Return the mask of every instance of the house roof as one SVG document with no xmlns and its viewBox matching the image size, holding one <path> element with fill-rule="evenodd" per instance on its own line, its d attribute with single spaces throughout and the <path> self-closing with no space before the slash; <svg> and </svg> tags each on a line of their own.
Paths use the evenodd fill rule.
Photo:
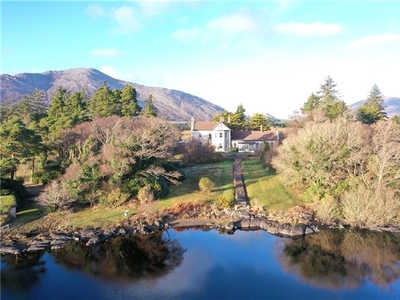
<svg viewBox="0 0 400 300">
<path fill-rule="evenodd" d="M 231 140 L 256 141 L 273 141 L 277 139 L 275 133 L 271 131 L 232 131 L 231 134 Z"/>
<path fill-rule="evenodd" d="M 196 121 L 194 124 L 194 131 L 211 131 L 215 129 L 215 127 L 217 127 L 220 122 L 215 122 L 209 121 L 211 122 Z"/>
</svg>

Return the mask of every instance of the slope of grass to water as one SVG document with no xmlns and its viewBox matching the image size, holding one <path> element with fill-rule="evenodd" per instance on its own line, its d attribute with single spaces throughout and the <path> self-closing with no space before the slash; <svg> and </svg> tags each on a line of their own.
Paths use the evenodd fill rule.
<svg viewBox="0 0 400 300">
<path fill-rule="evenodd" d="M 300 204 L 299 196 L 297 191 L 293 189 L 287 188 L 280 182 L 277 174 L 263 165 L 260 161 L 256 159 L 250 160 L 242 160 L 242 167 L 247 193 L 252 206 L 264 207 L 266 209 L 272 209 L 285 210 Z"/>
<path fill-rule="evenodd" d="M 169 207 L 180 202 L 195 202 L 199 201 L 208 202 L 214 202 L 217 197 L 221 195 L 228 197 L 234 197 L 233 177 L 232 170 L 233 165 L 232 161 L 223 161 L 223 162 L 212 164 L 199 165 L 182 169 L 182 170 L 186 175 L 186 179 L 181 183 L 172 187 L 170 192 L 166 199 L 157 200 L 156 207 L 159 209 Z M 215 183 L 215 187 L 211 192 L 207 193 L 200 191 L 198 183 L 201 177 L 208 177 Z"/>
</svg>

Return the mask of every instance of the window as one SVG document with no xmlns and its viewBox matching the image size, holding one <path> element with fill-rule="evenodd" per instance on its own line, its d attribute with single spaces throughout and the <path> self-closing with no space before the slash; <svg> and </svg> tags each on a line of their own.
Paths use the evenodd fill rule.
<svg viewBox="0 0 400 300">
<path fill-rule="evenodd" d="M 224 137 L 223 136 L 223 133 L 221 131 L 220 133 L 220 138 Z"/>
<path fill-rule="evenodd" d="M 209 134 L 209 138 L 211 141 L 212 137 L 212 134 L 210 132 Z"/>
</svg>

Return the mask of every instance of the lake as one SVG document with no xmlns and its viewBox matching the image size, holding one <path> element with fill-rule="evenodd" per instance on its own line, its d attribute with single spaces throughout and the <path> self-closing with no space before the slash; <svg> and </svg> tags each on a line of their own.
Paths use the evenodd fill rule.
<svg viewBox="0 0 400 300">
<path fill-rule="evenodd" d="M 237 231 L 233 234 L 225 234 L 214 229 L 199 228 L 180 230 L 171 229 L 163 233 L 145 236 L 134 236 L 113 239 L 92 249 L 74 241 L 61 250 L 29 254 L 17 258 L 12 256 L 1 257 L 1 299 L 226 299 L 400 299 L 400 235 L 365 231 L 327 230 L 295 240 L 274 236 L 263 231 Z"/>
</svg>

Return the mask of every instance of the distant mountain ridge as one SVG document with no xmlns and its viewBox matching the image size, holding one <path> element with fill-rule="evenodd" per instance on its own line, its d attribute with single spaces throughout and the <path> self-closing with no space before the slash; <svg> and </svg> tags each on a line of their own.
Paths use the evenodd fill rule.
<svg viewBox="0 0 400 300">
<path fill-rule="evenodd" d="M 71 69 L 58 71 L 47 71 L 43 73 L 22 73 L 14 76 L 6 74 L 2 74 L 0 78 L 1 92 L 0 102 L 8 100 L 15 102 L 22 98 L 24 95 L 31 94 L 36 89 L 42 90 L 46 93 L 46 97 L 49 102 L 52 97 L 60 86 L 70 92 L 83 91 L 90 97 L 105 81 L 111 89 L 121 89 L 128 84 L 135 88 L 137 92 L 137 97 L 140 105 L 144 107 L 144 102 L 150 94 L 153 96 L 153 102 L 158 110 L 159 115 L 174 120 L 188 120 L 192 117 L 200 121 L 206 121 L 210 120 L 218 113 L 226 110 L 212 103 L 201 98 L 181 91 L 158 87 L 151 87 L 127 81 L 116 79 L 103 73 L 98 70 L 90 68 L 75 68 Z"/>
<path fill-rule="evenodd" d="M 400 97 L 384 97 L 384 107 L 387 114 L 389 118 L 395 115 L 400 115 Z M 365 103 L 365 100 L 362 100 L 348 106 L 353 110 L 356 110 L 362 105 Z"/>
</svg>

